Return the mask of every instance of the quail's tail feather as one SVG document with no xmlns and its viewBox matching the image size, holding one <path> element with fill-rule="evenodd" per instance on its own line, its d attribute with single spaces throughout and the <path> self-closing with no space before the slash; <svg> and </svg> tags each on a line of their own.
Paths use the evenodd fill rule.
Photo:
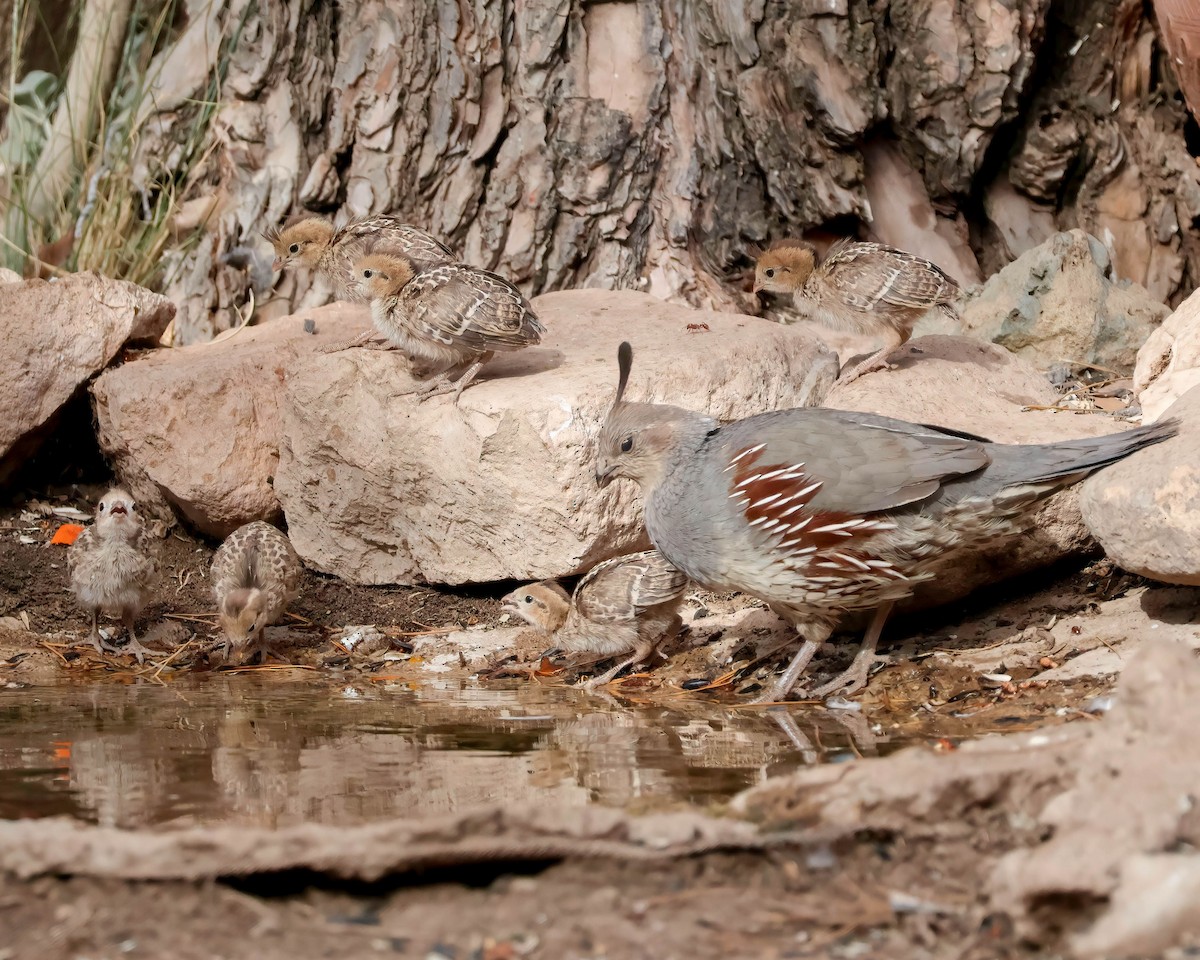
<svg viewBox="0 0 1200 960">
<path fill-rule="evenodd" d="M 1044 484 L 1062 486 L 1078 480 L 1099 469 L 1117 462 L 1137 451 L 1171 438 L 1178 433 L 1179 420 L 1171 419 L 1116 434 L 1040 445 L 997 445 L 989 450 L 993 457 L 993 464 L 985 473 L 1001 488 L 1016 484 L 1027 485 Z"/>
</svg>

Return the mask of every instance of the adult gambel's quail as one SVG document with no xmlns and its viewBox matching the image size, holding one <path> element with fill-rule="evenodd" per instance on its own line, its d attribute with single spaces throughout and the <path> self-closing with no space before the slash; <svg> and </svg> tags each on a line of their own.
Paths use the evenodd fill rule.
<svg viewBox="0 0 1200 960">
<path fill-rule="evenodd" d="M 834 245 L 818 265 L 814 248 L 801 240 L 778 240 L 756 260 L 754 292 L 792 293 L 797 307 L 812 319 L 832 329 L 886 337 L 885 346 L 841 377 L 839 382 L 848 383 L 869 372 L 890 368 L 887 356 L 910 338 L 916 321 L 934 306 L 953 313 L 950 305 L 961 291 L 957 283 L 934 263 L 893 247 L 875 243 L 844 240 Z"/>
<path fill-rule="evenodd" d="M 120 617 L 128 632 L 128 641 L 122 651 L 134 654 L 140 663 L 149 651 L 139 643 L 135 631 L 135 620 L 152 596 L 154 577 L 157 567 L 149 539 L 132 497 L 122 488 L 109 489 L 98 504 L 93 525 L 82 531 L 70 548 L 68 562 L 72 589 L 79 603 L 91 616 L 90 641 L 99 653 L 106 650 L 99 631 L 99 617 L 102 613 Z"/>
<path fill-rule="evenodd" d="M 265 642 L 265 630 L 282 616 L 291 602 L 298 596 L 302 565 L 288 538 L 274 526 L 261 521 L 255 521 L 236 529 L 213 555 L 210 575 L 224 639 L 224 655 L 227 660 L 232 646 L 247 659 L 257 651 L 263 659 L 272 652 Z"/>
<path fill-rule="evenodd" d="M 817 408 L 773 411 L 723 425 L 706 416 L 673 406 L 623 401 L 633 355 L 627 342 L 618 352 L 620 374 L 617 395 L 599 437 L 596 474 L 600 486 L 624 476 L 642 487 L 648 536 L 669 562 L 699 584 L 713 590 L 739 590 L 759 597 L 795 626 L 804 642 L 787 669 L 761 699 L 769 702 L 787 695 L 844 612 L 873 609 L 876 613 L 851 668 L 812 694 L 858 691 L 866 682 L 879 635 L 893 604 L 936 573 L 937 563 L 986 541 L 1013 533 L 1040 499 L 1133 452 L 1175 435 L 1178 422 L 1165 421 L 1109 436 L 1040 445 L 1008 445 L 986 442 L 882 416 Z"/>
<path fill-rule="evenodd" d="M 503 598 L 503 607 L 552 637 L 557 645 L 571 652 L 587 652 L 610 658 L 633 650 L 632 656 L 585 684 L 589 689 L 606 684 L 628 666 L 645 661 L 661 641 L 676 635 L 682 624 L 678 612 L 688 580 L 657 549 L 610 559 L 598 565 L 580 580 L 572 597 L 556 582 L 544 581 L 519 588 Z"/>
<path fill-rule="evenodd" d="M 529 304 L 513 284 L 492 273 L 460 263 L 447 263 L 421 269 L 413 260 L 396 251 L 379 251 L 360 259 L 355 268 L 363 288 L 371 295 L 372 318 L 377 329 L 414 361 L 430 364 L 430 374 L 438 374 L 418 391 L 425 398 L 453 391 L 455 401 L 496 351 L 514 351 L 540 342 L 545 329 Z"/>
<path fill-rule="evenodd" d="M 328 218 L 310 214 L 299 214 L 280 227 L 269 228 L 264 234 L 275 250 L 274 270 L 282 270 L 293 264 L 299 264 L 315 270 L 334 284 L 340 296 L 352 301 L 366 303 L 370 298 L 358 283 L 354 273 L 354 264 L 372 247 L 384 245 L 405 255 L 421 267 L 458 259 L 452 250 L 432 235 L 395 217 L 380 215 L 355 219 L 336 229 Z"/>
</svg>

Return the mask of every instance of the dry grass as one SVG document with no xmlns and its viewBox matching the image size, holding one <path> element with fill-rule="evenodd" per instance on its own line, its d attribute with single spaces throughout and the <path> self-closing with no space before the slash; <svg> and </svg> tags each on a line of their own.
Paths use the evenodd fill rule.
<svg viewBox="0 0 1200 960">
<path fill-rule="evenodd" d="M 164 140 L 154 95 L 166 57 L 177 39 L 176 4 L 133 0 L 126 30 L 87 38 L 82 32 L 70 59 L 70 71 L 103 59 L 85 45 L 121 44 L 115 69 L 84 78 L 99 95 L 91 103 L 94 116 L 71 117 L 70 77 L 20 76 L 20 50 L 10 50 L 10 70 L 0 94 L 8 111 L 0 145 L 0 193 L 9 208 L 0 240 L 0 263 L 29 275 L 91 270 L 159 289 L 169 281 L 162 268 L 164 250 L 194 245 L 204 224 L 180 237 L 171 229 L 178 208 L 196 188 L 211 147 L 210 126 L 217 109 L 226 63 L 242 26 L 236 23 L 223 39 L 216 65 L 211 66 L 204 96 L 177 107 Z M 70 131 L 69 170 L 47 186 L 45 153 L 53 124 L 64 125 L 57 111 L 68 111 L 65 125 Z M 36 16 L 37 0 L 14 0 L 12 37 L 25 18 Z M 82 17 L 87 0 L 76 0 L 76 16 Z"/>
</svg>

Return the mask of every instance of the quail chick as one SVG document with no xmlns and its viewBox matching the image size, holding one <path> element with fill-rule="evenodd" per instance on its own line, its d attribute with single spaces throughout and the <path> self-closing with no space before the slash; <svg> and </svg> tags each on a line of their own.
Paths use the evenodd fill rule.
<svg viewBox="0 0 1200 960">
<path fill-rule="evenodd" d="M 483 366 L 498 351 L 513 351 L 539 343 L 546 330 L 519 290 L 500 276 L 460 263 L 447 263 L 424 268 L 396 250 L 370 254 L 359 261 L 355 269 L 364 290 L 370 294 L 373 320 L 376 328 L 415 362 L 429 365 L 427 373 L 431 378 L 418 392 L 425 398 L 453 391 L 455 403 Z"/>
<path fill-rule="evenodd" d="M 1164 421 L 1109 436 L 1035 445 L 999 444 L 883 416 L 818 408 L 780 410 L 722 424 L 702 414 L 667 405 L 624 401 L 633 352 L 625 342 L 620 346 L 618 396 L 604 423 L 597 445 L 596 479 L 602 487 L 615 478 L 629 478 L 641 486 L 648 536 L 667 561 L 702 587 L 721 592 L 736 590 L 758 597 L 796 628 L 804 645 L 763 699 L 775 701 L 789 692 L 844 614 L 855 610 L 874 611 L 874 618 L 851 668 L 812 695 L 857 691 L 866 683 L 880 633 L 893 605 L 969 550 L 1020 531 L 1041 499 L 1133 453 L 1177 434 L 1178 421 Z"/>
<path fill-rule="evenodd" d="M 593 653 L 606 658 L 633 651 L 630 657 L 586 684 L 589 689 L 604 685 L 630 665 L 645 661 L 661 641 L 675 635 L 682 626 L 678 612 L 688 578 L 669 564 L 659 551 L 652 550 L 607 560 L 594 568 L 579 582 L 571 598 L 558 583 L 544 581 L 519 588 L 503 598 L 504 608 L 554 638 L 555 644 L 568 651 Z"/>
<path fill-rule="evenodd" d="M 280 228 L 270 228 L 264 234 L 275 250 L 274 270 L 282 270 L 296 263 L 314 270 L 333 282 L 340 296 L 352 301 L 365 303 L 369 298 L 357 282 L 353 266 L 368 250 L 381 245 L 407 256 L 420 268 L 457 259 L 452 250 L 430 234 L 395 217 L 382 215 L 356 219 L 337 229 L 327 218 L 310 214 L 302 214 L 291 219 Z"/>
<path fill-rule="evenodd" d="M 103 643 L 99 629 L 100 614 L 119 617 L 128 632 L 128 641 L 121 651 L 134 654 L 140 664 L 150 651 L 141 645 L 135 634 L 135 620 L 151 599 L 156 566 L 150 540 L 132 497 L 123 489 L 115 488 L 108 491 L 97 505 L 94 523 L 80 534 L 69 550 L 68 559 L 71 587 L 80 605 L 91 614 L 92 623 L 90 641 L 98 652 L 114 651 Z"/>
<path fill-rule="evenodd" d="M 276 622 L 298 595 L 302 570 L 301 562 L 287 537 L 275 527 L 262 521 L 254 521 L 235 530 L 214 554 L 210 575 L 224 639 L 224 658 L 229 659 L 231 648 L 235 648 L 248 660 L 257 651 L 265 661 L 267 655 L 279 656 L 265 644 L 265 629 Z"/>
<path fill-rule="evenodd" d="M 891 368 L 886 357 L 910 338 L 916 321 L 934 306 L 954 314 L 951 305 L 961 290 L 953 279 L 932 262 L 883 244 L 844 240 L 834 245 L 818 265 L 814 248 L 801 240 L 778 240 L 756 260 L 754 292 L 793 293 L 796 305 L 805 315 L 832 329 L 885 337 L 886 343 L 880 350 L 839 378 L 840 383 L 848 383 L 869 372 Z"/>
</svg>

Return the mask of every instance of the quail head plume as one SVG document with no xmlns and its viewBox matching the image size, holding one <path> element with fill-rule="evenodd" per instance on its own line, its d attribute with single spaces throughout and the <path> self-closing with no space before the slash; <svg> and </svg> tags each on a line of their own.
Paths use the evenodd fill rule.
<svg viewBox="0 0 1200 960">
<path fill-rule="evenodd" d="M 963 552 L 1019 530 L 1039 500 L 1140 449 L 1175 435 L 1178 423 L 1166 421 L 1108 436 L 1038 445 L 1004 445 L 877 415 L 813 408 L 773 411 L 723 425 L 701 414 L 671 406 L 625 401 L 633 349 L 625 342 L 620 347 L 617 397 L 598 440 L 596 476 L 602 486 L 619 477 L 634 480 L 642 488 L 646 528 L 653 543 L 669 562 L 701 586 L 718 591 L 738 590 L 760 598 L 795 627 L 804 643 L 790 665 L 762 699 L 786 696 L 845 612 L 874 610 L 874 618 L 851 668 L 812 695 L 858 691 L 866 682 L 877 641 L 892 605 Z"/>
<path fill-rule="evenodd" d="M 301 214 L 279 227 L 269 228 L 264 234 L 275 250 L 274 270 L 281 270 L 296 264 L 315 270 L 334 284 L 340 297 L 364 304 L 369 298 L 362 290 L 354 274 L 354 265 L 371 247 L 383 245 L 402 253 L 420 267 L 457 260 L 452 250 L 432 235 L 395 217 L 382 215 L 354 219 L 338 229 L 327 218 L 311 214 Z"/>
<path fill-rule="evenodd" d="M 819 264 L 813 246 L 797 239 L 776 241 L 756 261 L 754 292 L 792 293 L 798 309 L 816 321 L 835 330 L 885 337 L 886 342 L 880 350 L 842 376 L 839 382 L 848 383 L 867 373 L 890 367 L 887 356 L 910 338 L 916 321 L 934 306 L 954 313 L 950 305 L 960 293 L 958 284 L 935 264 L 922 258 L 882 244 L 844 240 L 834 245 Z"/>
<path fill-rule="evenodd" d="M 132 497 L 124 489 L 114 488 L 106 492 L 97 505 L 94 523 L 83 531 L 71 546 L 68 557 L 71 587 L 79 603 L 92 617 L 90 641 L 99 653 L 110 650 L 103 642 L 99 629 L 99 616 L 103 614 L 120 618 L 128 633 L 128 641 L 121 650 L 135 655 L 140 664 L 149 651 L 137 640 L 134 622 L 151 598 L 156 567 L 150 540 Z"/>
<path fill-rule="evenodd" d="M 266 522 L 256 521 L 236 529 L 214 554 L 210 575 L 224 639 L 224 656 L 228 660 L 232 647 L 248 660 L 257 651 L 263 658 L 274 653 L 265 643 L 265 629 L 278 621 L 292 601 L 298 597 L 302 565 L 288 538 L 276 528 Z"/>
<path fill-rule="evenodd" d="M 633 651 L 631 656 L 586 684 L 589 689 L 608 683 L 628 666 L 645 661 L 662 640 L 675 636 L 682 626 L 678 612 L 688 578 L 669 563 L 658 550 L 652 550 L 611 559 L 598 565 L 582 578 L 570 598 L 559 584 L 545 581 L 520 587 L 503 598 L 504 607 L 553 638 L 556 644 L 567 651 L 592 653 L 606 658 Z"/>
<path fill-rule="evenodd" d="M 373 320 L 377 329 L 414 361 L 429 365 L 430 380 L 418 392 L 424 398 L 452 392 L 456 401 L 487 361 L 498 351 L 514 351 L 540 342 L 545 329 L 531 307 L 516 287 L 497 275 L 460 263 L 444 263 L 422 269 L 402 252 L 381 249 L 359 260 L 355 270 L 365 291 L 370 295 Z"/>
</svg>

